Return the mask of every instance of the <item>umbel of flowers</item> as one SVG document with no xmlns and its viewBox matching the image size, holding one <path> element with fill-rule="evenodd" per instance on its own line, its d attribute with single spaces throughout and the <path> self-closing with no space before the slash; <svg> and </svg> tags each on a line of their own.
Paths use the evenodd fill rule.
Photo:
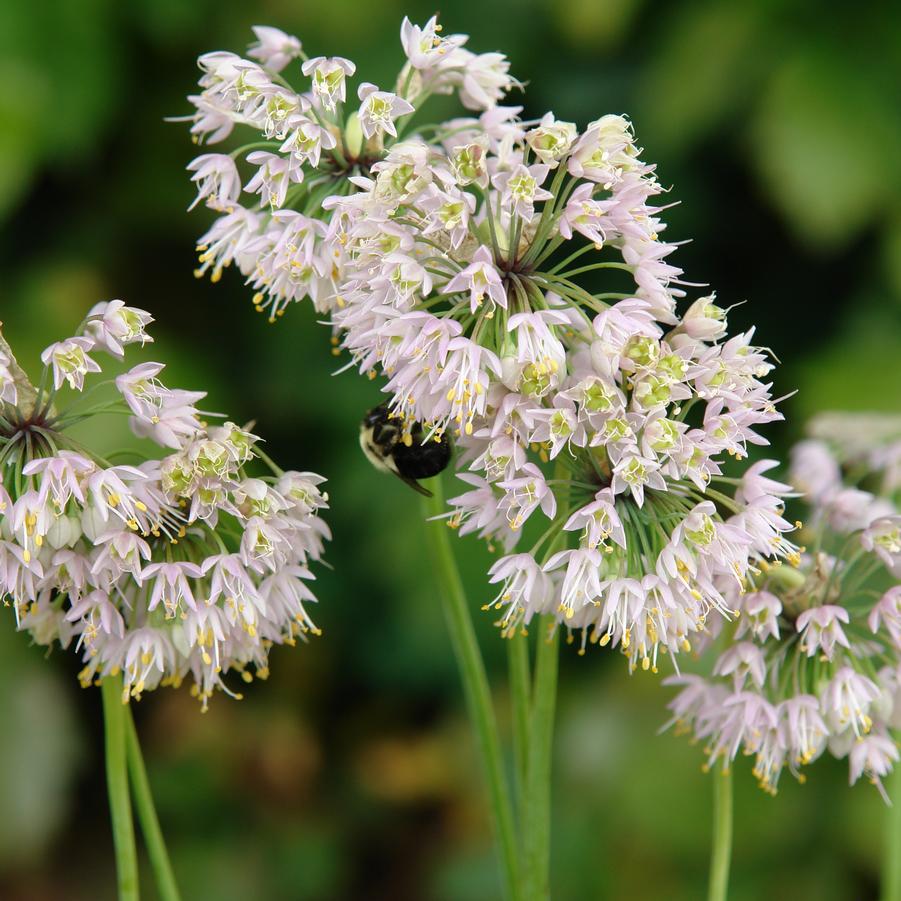
<svg viewBox="0 0 901 901">
<path fill-rule="evenodd" d="M 104 352 L 121 359 L 126 345 L 147 342 L 148 314 L 116 300 L 94 306 L 74 336 L 45 349 L 40 387 L 35 389 L 4 342 L 0 343 L 0 594 L 14 610 L 18 626 L 41 645 L 73 646 L 84 657 L 83 684 L 122 672 L 125 700 L 162 685 L 179 685 L 187 676 L 204 707 L 216 688 L 235 694 L 236 683 L 267 675 L 269 648 L 317 633 L 305 606 L 315 599 L 309 588 L 311 562 L 319 559 L 330 532 L 318 514 L 327 505 L 320 475 L 279 470 L 260 449 L 258 437 L 231 422 L 210 426 L 197 407 L 205 393 L 167 388 L 160 380 L 163 364 L 143 363 L 95 387 L 113 385 L 112 398 L 83 390 L 86 378 L 102 369 L 95 357 Z M 115 411 L 128 414 L 133 431 L 164 449 L 126 464 L 113 462 L 75 438 L 70 427 Z"/>
<path fill-rule="evenodd" d="M 722 644 L 710 678 L 687 674 L 671 680 L 682 688 L 671 704 L 674 723 L 704 742 L 708 765 L 728 767 L 739 752 L 755 757 L 754 773 L 763 789 L 774 793 L 784 767 L 803 782 L 801 769 L 825 753 L 848 760 L 852 784 L 865 774 L 885 795 L 881 782 L 899 756 L 889 730 L 899 726 L 899 653 L 901 649 L 901 533 L 896 466 L 899 436 L 898 423 L 875 416 L 830 415 L 816 418 L 810 431 L 821 437 L 801 442 L 793 450 L 790 479 L 807 506 L 800 567 L 762 566 L 747 594 L 727 596 L 741 614 L 724 648 Z"/>
<path fill-rule="evenodd" d="M 420 30 L 405 20 L 401 35 L 407 59 L 379 120 L 371 116 L 371 86 L 360 86 L 361 107 L 341 126 L 335 110 L 353 66 L 345 61 L 309 60 L 302 68 L 312 80 L 306 92 L 292 95 L 292 115 L 326 129 L 335 148 L 322 147 L 317 189 L 270 190 L 277 172 L 300 171 L 287 124 L 277 159 L 263 163 L 246 187 L 265 191 L 260 209 L 225 212 L 202 241 L 202 268 L 235 261 L 275 310 L 308 292 L 320 311 L 329 311 L 339 345 L 368 376 L 384 375 L 391 408 L 412 441 L 413 423 L 424 423 L 427 441 L 451 434 L 458 447 L 459 476 L 471 489 L 453 500 L 450 524 L 481 535 L 507 552 L 491 569 L 504 634 L 511 635 L 540 613 L 581 634 L 580 646 L 619 646 L 633 668 L 657 670 L 659 654 L 687 650 L 712 613 L 729 616 L 765 559 L 797 559 L 778 486 L 757 465 L 738 479 L 721 474 L 725 458 L 745 459 L 749 444 L 766 444 L 757 428 L 779 418 L 766 379 L 773 366 L 750 331 L 728 337 L 726 312 L 710 294 L 678 308 L 686 292 L 681 270 L 666 260 L 676 244 L 664 241 L 654 166 L 644 160 L 627 119 L 607 114 L 581 129 L 550 114 L 523 122 L 520 107 L 497 106 L 513 82 L 501 55 L 468 55 L 461 36 L 441 39 L 434 19 Z M 266 134 L 287 90 L 274 70 L 301 53 L 297 39 L 266 30 L 252 51 L 260 65 L 215 53 L 215 75 L 206 56 L 194 132 L 222 137 L 236 121 L 250 120 Z M 430 93 L 454 91 L 479 115 L 394 133 L 397 114 L 405 119 Z M 199 179 L 201 197 L 236 202 L 239 180 Z M 516 548 L 527 524 L 537 512 L 546 519 L 531 547 Z M 332 153 L 340 142 L 358 149 L 349 167 Z M 323 89 L 326 70 L 341 88 Z M 224 97 L 210 120 L 212 97 Z M 302 196 L 304 210 L 287 209 Z"/>
<path fill-rule="evenodd" d="M 355 191 L 354 177 L 366 176 L 407 127 L 412 114 L 432 95 L 456 93 L 465 107 L 477 111 L 492 109 L 513 84 L 505 57 L 498 53 L 474 54 L 465 48 L 466 36 L 439 37 L 440 27 L 433 18 L 422 30 L 405 20 L 401 36 L 408 59 L 391 92 L 364 81 L 355 92 L 358 105 L 347 115 L 348 79 L 357 71 L 354 63 L 341 57 L 308 57 L 298 39 L 269 26 L 253 28 L 258 40 L 249 50 L 250 60 L 229 52 L 209 52 L 199 57 L 201 93 L 188 98 L 197 110 L 190 118 L 195 142 L 213 144 L 228 138 L 236 128 L 251 140 L 231 153 L 203 153 L 189 165 L 201 201 L 221 214 L 198 244 L 200 264 L 196 274 L 218 280 L 224 268 L 234 263 L 254 289 L 253 304 L 273 321 L 292 303 L 309 296 L 320 312 L 333 307 L 344 259 L 343 248 L 321 205 L 326 197 Z M 241 176 L 236 162 L 241 158 L 250 175 Z M 302 84 L 293 88 L 289 77 L 300 76 Z"/>
</svg>

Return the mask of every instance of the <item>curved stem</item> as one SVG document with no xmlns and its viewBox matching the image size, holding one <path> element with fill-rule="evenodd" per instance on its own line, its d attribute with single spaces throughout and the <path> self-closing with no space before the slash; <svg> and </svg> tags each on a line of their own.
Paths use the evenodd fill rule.
<svg viewBox="0 0 901 901">
<path fill-rule="evenodd" d="M 559 631 L 554 626 L 553 617 L 542 618 L 538 628 L 552 630 L 548 637 L 539 634 L 536 657 L 533 705 L 531 714 L 526 799 L 524 810 L 525 839 L 523 873 L 523 883 L 526 888 L 526 897 L 532 901 L 547 901 L 550 897 L 550 838 L 552 753 L 557 684 Z"/>
<path fill-rule="evenodd" d="M 180 896 L 155 808 L 137 733 L 130 707 L 126 711 L 126 736 L 127 758 L 136 810 L 161 901 L 180 901 Z"/>
<path fill-rule="evenodd" d="M 732 844 L 733 816 L 732 769 L 715 769 L 712 774 L 714 782 L 713 830 L 708 895 L 708 901 L 726 901 L 727 897 Z"/>
<path fill-rule="evenodd" d="M 138 901 L 139 896 L 137 858 L 131 808 L 129 797 L 126 750 L 126 710 L 122 698 L 122 676 L 105 676 L 101 683 L 104 718 L 107 786 L 108 791 L 115 851 L 119 901 Z"/>
<path fill-rule="evenodd" d="M 483 660 L 478 645 L 462 583 L 451 548 L 448 529 L 443 521 L 428 523 L 427 536 L 454 649 L 463 683 L 469 714 L 476 733 L 478 747 L 488 784 L 494 833 L 500 848 L 503 878 L 507 897 L 513 901 L 520 898 L 514 824 L 510 794 L 505 773 L 498 730 Z M 434 494 L 424 501 L 427 517 L 435 517 L 445 512 L 440 477 L 432 480 L 429 486 Z"/>
<path fill-rule="evenodd" d="M 889 789 L 891 804 L 887 812 L 888 823 L 885 832 L 885 845 L 883 855 L 882 894 L 883 901 L 901 901 L 901 766 L 895 766 L 891 778 Z"/>
</svg>

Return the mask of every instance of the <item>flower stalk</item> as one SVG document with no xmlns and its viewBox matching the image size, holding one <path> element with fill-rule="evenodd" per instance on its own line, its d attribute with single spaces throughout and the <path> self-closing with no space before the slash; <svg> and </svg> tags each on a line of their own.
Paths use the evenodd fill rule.
<svg viewBox="0 0 901 901">
<path fill-rule="evenodd" d="M 548 617 L 540 623 L 540 630 L 549 632 L 546 637 L 539 633 L 535 667 L 534 698 L 530 719 L 530 742 L 528 756 L 528 771 L 523 819 L 525 838 L 523 870 L 527 901 L 547 901 L 550 897 L 551 772 L 558 669 L 559 630 L 555 628 L 552 619 Z"/>
<path fill-rule="evenodd" d="M 517 806 L 517 814 L 521 824 L 524 820 L 526 784 L 528 775 L 530 731 L 531 685 L 531 673 L 529 641 L 528 635 L 522 631 L 514 634 L 507 640 L 508 668 L 511 701 L 513 744 L 515 771 L 515 794 Z"/>
<path fill-rule="evenodd" d="M 521 899 L 513 814 L 510 793 L 505 772 L 498 729 L 486 673 L 460 576 L 452 551 L 447 528 L 443 522 L 432 522 L 427 531 L 432 558 L 451 636 L 452 643 L 463 683 L 468 711 L 475 730 L 478 748 L 488 784 L 493 828 L 500 852 L 505 895 L 511 901 Z M 424 501 L 427 517 L 432 518 L 444 513 L 444 504 L 439 477 L 431 482 L 432 497 Z"/>
<path fill-rule="evenodd" d="M 713 773 L 713 824 L 708 901 L 726 901 L 728 894 L 728 886 L 732 847 L 733 823 L 733 793 L 731 768 L 726 767 Z"/>
<path fill-rule="evenodd" d="M 182 901 L 177 885 L 155 808 L 137 733 L 130 707 L 127 705 L 125 713 L 126 748 L 127 760 L 135 806 L 152 868 L 160 901 Z"/>
<path fill-rule="evenodd" d="M 127 745 L 127 711 L 122 699 L 123 688 L 121 675 L 103 677 L 101 684 L 104 718 L 107 785 L 109 800 L 116 862 L 118 901 L 138 901 L 139 893 L 137 859 L 134 830 L 128 784 Z"/>
<path fill-rule="evenodd" d="M 887 811 L 887 818 L 883 864 L 882 887 L 882 901 L 901 901 L 901 768 L 895 768 L 892 774 L 889 792 L 891 799 L 891 805 Z"/>
</svg>

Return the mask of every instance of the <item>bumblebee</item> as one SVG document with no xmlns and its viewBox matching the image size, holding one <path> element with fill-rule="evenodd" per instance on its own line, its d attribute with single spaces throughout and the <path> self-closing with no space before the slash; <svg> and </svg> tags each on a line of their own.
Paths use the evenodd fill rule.
<svg viewBox="0 0 901 901">
<path fill-rule="evenodd" d="M 451 443 L 445 435 L 428 438 L 420 422 L 415 422 L 405 429 L 402 418 L 393 416 L 387 404 L 382 404 L 369 411 L 361 424 L 360 445 L 368 460 L 379 470 L 393 473 L 415 490 L 426 496 L 432 496 L 430 492 L 416 480 L 436 476 L 448 466 L 451 458 Z"/>
</svg>

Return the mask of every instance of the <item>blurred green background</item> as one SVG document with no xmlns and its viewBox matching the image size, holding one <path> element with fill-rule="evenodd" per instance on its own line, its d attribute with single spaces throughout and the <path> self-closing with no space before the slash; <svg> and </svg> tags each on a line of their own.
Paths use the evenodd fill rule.
<svg viewBox="0 0 901 901">
<path fill-rule="evenodd" d="M 401 60 L 397 31 L 403 14 L 423 22 L 435 9 L 422 2 L 175 0 L 1 0 L 0 22 L 0 320 L 23 365 L 34 368 L 41 347 L 70 333 L 93 302 L 117 296 L 156 315 L 154 355 L 169 362 L 169 385 L 210 390 L 210 407 L 256 423 L 282 465 L 320 471 L 330 478 L 333 571 L 319 570 L 317 621 L 325 635 L 304 648 L 275 650 L 270 682 L 252 686 L 241 703 L 220 695 L 203 717 L 186 691 L 148 695 L 136 709 L 158 803 L 186 899 L 351 899 L 492 901 L 498 894 L 482 791 L 445 628 L 426 567 L 417 496 L 369 467 L 357 448 L 358 419 L 378 398 L 378 387 L 349 373 L 334 377 L 327 335 L 307 305 L 295 308 L 274 328 L 252 312 L 250 293 L 232 271 L 217 285 L 193 280 L 194 241 L 210 222 L 206 211 L 184 212 L 193 196 L 184 167 L 195 153 L 183 125 L 165 124 L 162 117 L 186 113 L 198 53 L 216 48 L 243 52 L 253 24 L 271 24 L 300 35 L 309 54 L 350 56 L 364 79 L 390 86 Z M 680 204 L 666 214 L 672 239 L 693 239 L 675 255 L 690 279 L 713 285 L 723 306 L 748 301 L 731 313 L 733 329 L 758 323 L 758 339 L 783 361 L 775 382 L 790 423 L 769 432 L 781 454 L 813 410 L 901 409 L 901 5 L 863 2 L 845 5 L 779 0 L 658 4 L 642 0 L 464 0 L 443 8 L 444 29 L 472 33 L 472 49 L 508 52 L 514 74 L 528 82 L 527 116 L 552 111 L 581 124 L 605 112 L 629 113 L 641 144 Z M 562 673 L 553 831 L 555 899 L 694 899 L 705 891 L 711 788 L 697 749 L 669 734 L 656 736 L 670 692 L 651 676 L 628 677 L 620 657 L 565 654 Z M 104 786 L 98 694 L 77 688 L 75 658 L 30 647 L 5 610 L 0 635 L 0 898 L 12 901 L 111 899 L 114 882 Z M 787 775 L 775 800 L 757 791 L 746 765 L 739 768 L 732 898 L 875 899 L 884 809 L 875 789 L 847 787 L 846 767 L 823 760 L 801 788 Z M 459 545 L 474 608 L 488 599 L 485 551 L 472 540 Z M 494 681 L 503 692 L 504 650 L 485 613 L 477 619 Z M 119 423 L 98 440 L 119 442 Z"/>
</svg>

